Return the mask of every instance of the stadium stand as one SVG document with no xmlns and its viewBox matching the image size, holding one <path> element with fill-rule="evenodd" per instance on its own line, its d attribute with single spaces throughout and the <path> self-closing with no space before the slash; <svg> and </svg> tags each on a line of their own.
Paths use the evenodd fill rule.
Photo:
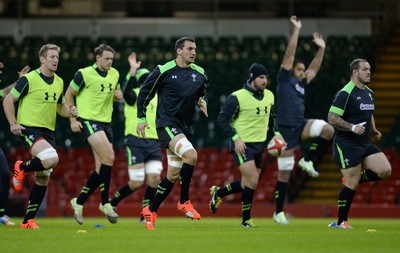
<svg viewBox="0 0 400 253">
<path fill-rule="evenodd" d="M 198 64 L 206 69 L 211 81 L 212 93 L 209 107 L 210 121 L 200 120 L 193 141 L 199 148 L 199 159 L 194 176 L 191 190 L 195 202 L 207 203 L 210 199 L 208 190 L 211 185 L 220 185 L 239 177 L 239 173 L 226 147 L 226 141 L 215 121 L 221 102 L 225 96 L 242 85 L 247 77 L 247 68 L 252 61 L 264 62 L 271 72 L 270 86 L 273 91 L 276 86 L 276 77 L 287 43 L 286 37 L 278 36 L 270 36 L 265 38 L 259 37 L 222 37 L 216 40 L 210 37 L 197 37 L 198 55 Z M 32 36 L 25 38 L 19 45 L 10 37 L 1 37 L 0 53 L 4 53 L 7 66 L 7 73 L 16 72 L 25 64 L 30 64 L 33 68 L 37 67 L 36 51 L 43 43 L 52 42 L 61 46 L 62 50 L 59 73 L 67 85 L 77 69 L 94 62 L 93 47 L 100 43 L 109 43 L 117 50 L 114 65 L 120 72 L 123 79 L 128 67 L 127 57 L 131 51 L 138 51 L 143 66 L 151 68 L 174 57 L 170 52 L 172 42 L 162 37 L 148 37 L 143 40 L 136 36 L 122 37 L 119 41 L 113 37 L 100 37 L 96 41 L 86 36 L 67 37 L 59 36 L 46 38 Z M 372 40 L 368 37 L 360 37 L 332 36 L 327 39 L 326 57 L 315 82 L 324 84 L 310 87 L 307 106 L 322 108 L 317 111 L 307 111 L 307 117 L 326 118 L 326 114 L 335 93 L 348 78 L 347 70 L 349 61 L 356 57 L 370 58 L 373 52 Z M 48 193 L 48 206 L 59 205 L 62 211 L 53 209 L 53 214 L 62 215 L 69 214 L 68 200 L 80 191 L 76 186 L 84 184 L 83 180 L 93 168 L 85 166 L 93 163 L 92 155 L 80 138 L 70 132 L 68 120 L 59 118 L 56 128 L 64 130 L 57 132 L 56 141 L 59 145 L 60 163 L 52 177 Z M 377 91 L 376 120 L 384 133 L 390 133 L 391 138 L 398 133 L 399 123 L 395 124 L 393 119 L 399 114 L 400 89 L 395 84 L 399 78 L 396 74 L 392 74 L 394 69 L 399 69 L 398 60 L 392 52 L 398 52 L 394 41 L 376 63 L 376 72 L 371 88 Z M 307 176 L 296 170 L 293 185 L 289 192 L 288 201 L 299 203 L 319 203 L 334 204 L 341 185 L 341 177 L 330 153 L 326 153 L 318 167 L 321 175 L 318 181 L 308 180 Z M 395 148 L 385 148 L 385 153 L 390 156 L 393 168 L 393 174 L 389 180 L 379 183 L 362 185 L 356 196 L 355 203 L 360 204 L 383 203 L 389 205 L 398 205 L 400 201 L 400 158 Z M 124 153 L 122 149 L 123 139 L 123 117 L 120 116 L 123 107 L 116 104 L 114 118 L 114 127 L 116 155 L 112 179 L 111 192 L 115 192 L 128 178 Z M 254 200 L 259 203 L 273 203 L 273 195 L 277 174 L 276 159 L 266 155 L 263 170 Z M 28 154 L 20 148 L 16 139 L 10 135 L 7 124 L 1 124 L 0 140 L 5 146 L 10 163 Z M 310 37 L 301 37 L 298 56 L 305 59 L 307 66 L 315 51 Z M 138 203 L 143 193 L 142 188 L 139 192 L 126 199 L 127 203 Z M 175 203 L 179 197 L 176 188 L 166 203 Z M 224 202 L 240 202 L 240 195 L 225 198 Z M 89 202 L 98 203 L 97 194 L 93 194 Z M 296 162 L 301 156 L 301 150 L 296 150 Z M 30 187 L 33 182 L 31 177 L 27 182 L 26 187 Z"/>
</svg>

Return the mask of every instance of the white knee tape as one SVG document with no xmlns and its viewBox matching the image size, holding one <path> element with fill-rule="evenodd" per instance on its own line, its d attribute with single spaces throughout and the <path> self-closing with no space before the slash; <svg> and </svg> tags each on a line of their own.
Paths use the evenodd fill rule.
<svg viewBox="0 0 400 253">
<path fill-rule="evenodd" d="M 278 167 L 279 171 L 292 171 L 294 167 L 295 161 L 294 155 L 289 157 L 278 157 Z"/>
<path fill-rule="evenodd" d="M 58 157 L 58 155 L 55 149 L 53 148 L 49 148 L 45 149 L 38 153 L 36 157 L 38 157 L 41 161 L 46 160 L 52 158 Z"/>
<path fill-rule="evenodd" d="M 41 171 L 36 171 L 35 175 L 38 176 L 45 176 L 49 177 L 53 171 L 53 170 L 51 167 L 50 169 Z"/>
<path fill-rule="evenodd" d="M 145 173 L 148 174 L 161 174 L 162 170 L 163 170 L 162 163 L 161 161 L 157 161 L 153 160 L 146 163 L 145 164 Z"/>
<path fill-rule="evenodd" d="M 169 166 L 176 168 L 182 168 L 183 164 L 182 160 L 181 159 L 181 158 L 176 155 L 167 155 L 167 159 L 168 165 Z"/>
<path fill-rule="evenodd" d="M 317 119 L 318 120 L 314 120 L 310 128 L 310 136 L 313 137 L 317 137 L 321 134 L 322 130 L 322 128 L 328 123 L 323 120 Z"/>
<path fill-rule="evenodd" d="M 143 182 L 145 177 L 145 169 L 143 168 L 139 168 L 141 169 L 128 169 L 128 172 L 130 181 L 139 181 Z"/>
<path fill-rule="evenodd" d="M 180 157 L 182 157 L 185 152 L 191 149 L 195 149 L 194 148 L 191 143 L 186 139 L 188 138 L 183 138 L 178 141 L 177 142 L 174 148 L 173 152 Z"/>
</svg>

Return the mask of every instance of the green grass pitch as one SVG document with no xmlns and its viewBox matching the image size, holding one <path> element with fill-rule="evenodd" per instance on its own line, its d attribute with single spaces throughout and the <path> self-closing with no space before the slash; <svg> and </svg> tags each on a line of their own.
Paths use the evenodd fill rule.
<svg viewBox="0 0 400 253">
<path fill-rule="evenodd" d="M 316 219 L 294 218 L 290 220 L 290 225 L 276 225 L 271 218 L 254 218 L 257 228 L 242 228 L 240 224 L 241 218 L 213 218 L 205 217 L 199 221 L 182 218 L 159 217 L 154 231 L 148 231 L 143 224 L 139 224 L 137 217 L 119 219 L 117 224 L 111 224 L 104 218 L 84 218 L 84 225 L 78 225 L 72 217 L 70 218 L 36 218 L 36 223 L 42 228 L 37 230 L 21 229 L 17 226 L 6 226 L 0 225 L 0 252 L 59 253 L 70 252 L 76 253 L 83 252 L 87 253 L 118 252 L 155 252 L 159 253 L 180 252 L 184 253 L 197 252 L 201 253 L 236 252 L 240 253 L 259 252 L 347 252 L 399 252 L 400 244 L 400 219 L 351 219 L 350 224 L 355 228 L 347 230 L 326 227 L 333 219 Z M 95 224 L 102 224 L 103 228 L 96 228 Z M 20 222 L 20 218 L 14 218 L 14 222 Z M 366 232 L 372 229 L 377 232 Z M 84 233 L 79 233 L 78 230 L 84 230 Z"/>
</svg>

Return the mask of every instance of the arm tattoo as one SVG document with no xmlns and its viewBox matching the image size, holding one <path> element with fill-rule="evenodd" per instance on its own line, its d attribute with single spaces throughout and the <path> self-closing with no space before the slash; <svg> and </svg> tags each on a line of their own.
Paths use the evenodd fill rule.
<svg viewBox="0 0 400 253">
<path fill-rule="evenodd" d="M 341 131 L 344 131 L 351 132 L 352 124 L 342 119 L 338 114 L 331 112 L 329 112 L 328 115 L 328 123 L 332 125 L 335 128 Z"/>
</svg>

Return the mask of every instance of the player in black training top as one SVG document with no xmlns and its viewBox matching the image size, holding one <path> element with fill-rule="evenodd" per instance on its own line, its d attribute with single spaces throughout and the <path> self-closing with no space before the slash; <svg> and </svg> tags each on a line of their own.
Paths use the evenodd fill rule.
<svg viewBox="0 0 400 253">
<path fill-rule="evenodd" d="M 328 114 L 328 121 L 336 130 L 333 145 L 333 154 L 343 176 L 344 186 L 338 197 L 338 221 L 330 224 L 329 226 L 341 228 L 345 229 L 352 228 L 348 223 L 348 215 L 353 198 L 360 183 L 385 179 L 391 175 L 391 166 L 387 158 L 381 150 L 370 141 L 370 134 L 376 140 L 380 139 L 382 135 L 376 128 L 373 115 L 374 109 L 374 93 L 367 86 L 370 82 L 371 68 L 369 63 L 363 59 L 355 59 L 350 65 L 351 81 L 346 85 L 336 94 L 335 98 Z"/>
<path fill-rule="evenodd" d="M 200 219 L 201 215 L 195 210 L 189 198 L 189 188 L 193 172 L 197 159 L 197 153 L 193 146 L 189 140 L 193 134 L 194 130 L 194 123 L 195 107 L 198 106 L 207 117 L 207 103 L 208 79 L 203 68 L 194 64 L 196 53 L 196 48 L 195 39 L 190 37 L 182 37 L 176 41 L 175 48 L 177 55 L 176 59 L 156 67 L 154 71 L 148 77 L 140 91 L 137 104 L 138 110 L 137 116 L 138 120 L 137 132 L 139 137 L 145 138 L 145 128 L 148 127 L 146 116 L 146 107 L 157 92 L 158 96 L 158 103 L 156 121 L 157 133 L 162 146 L 166 151 L 168 162 L 168 169 L 166 177 L 159 183 L 157 192 L 150 206 L 145 207 L 142 212 L 146 220 L 146 227 L 152 231 L 157 216 L 156 212 L 161 204 L 171 191 L 175 182 L 180 178 L 181 184 L 181 197 L 177 204 L 178 210 L 182 212 L 186 217 L 194 219 Z"/>
</svg>

